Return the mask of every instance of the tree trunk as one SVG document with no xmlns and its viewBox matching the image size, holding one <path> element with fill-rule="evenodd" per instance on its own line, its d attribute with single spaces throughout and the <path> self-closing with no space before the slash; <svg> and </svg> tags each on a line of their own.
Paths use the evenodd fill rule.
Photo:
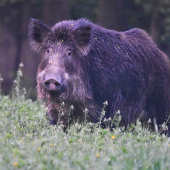
<svg viewBox="0 0 170 170">
<path fill-rule="evenodd" d="M 44 11 L 43 20 L 45 23 L 46 24 L 52 26 L 56 23 L 60 21 L 69 19 L 70 15 L 70 0 L 45 0 L 44 5 Z"/>
<path fill-rule="evenodd" d="M 23 4 L 22 2 L 18 2 L 17 7 L 17 8 L 21 10 L 18 12 L 17 19 L 18 22 L 16 26 L 16 32 L 15 36 L 16 42 L 16 49 L 17 47 L 16 52 L 16 57 L 14 67 L 14 72 L 16 73 L 19 67 L 19 65 L 21 61 L 21 55 L 22 41 L 23 37 L 22 32 L 22 25 L 23 17 L 22 19 L 23 13 Z"/>
<path fill-rule="evenodd" d="M 124 5 L 125 1 L 123 0 L 100 0 L 99 3 L 99 18 L 98 20 L 100 25 L 101 25 L 106 28 L 111 29 L 113 29 L 119 31 L 124 29 L 125 22 L 124 19 L 123 13 L 124 9 Z"/>
<path fill-rule="evenodd" d="M 156 44 L 158 44 L 160 35 L 160 28 L 159 24 L 160 25 L 158 8 L 159 4 L 159 0 L 154 0 L 153 3 L 152 10 L 151 14 L 152 14 L 151 18 L 150 29 L 150 35 Z"/>
</svg>

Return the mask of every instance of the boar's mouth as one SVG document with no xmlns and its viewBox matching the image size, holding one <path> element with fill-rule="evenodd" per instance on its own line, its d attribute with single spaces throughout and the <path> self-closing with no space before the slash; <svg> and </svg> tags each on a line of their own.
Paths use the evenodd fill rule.
<svg viewBox="0 0 170 170">
<path fill-rule="evenodd" d="M 44 91 L 46 95 L 45 94 L 46 97 L 44 98 L 48 100 L 51 99 L 49 100 L 53 99 L 51 100 L 57 102 L 62 102 L 59 100 L 62 100 L 61 97 L 63 95 L 64 91 L 64 87 L 61 87 L 60 90 L 47 90 L 45 87 L 45 91 Z"/>
</svg>

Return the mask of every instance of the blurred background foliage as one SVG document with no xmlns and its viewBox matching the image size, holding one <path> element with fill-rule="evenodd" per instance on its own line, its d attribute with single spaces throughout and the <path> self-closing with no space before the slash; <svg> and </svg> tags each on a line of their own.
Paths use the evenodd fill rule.
<svg viewBox="0 0 170 170">
<path fill-rule="evenodd" d="M 8 94 L 10 90 L 17 71 L 21 62 L 24 64 L 23 71 L 23 86 L 26 87 L 29 97 L 36 100 L 36 74 L 38 65 L 41 60 L 41 54 L 35 54 L 30 48 L 27 35 L 29 18 L 36 18 L 42 20 L 46 25 L 52 26 L 57 22 L 70 19 L 77 19 L 83 17 L 106 28 L 121 31 L 125 31 L 134 27 L 138 27 L 147 31 L 153 39 L 159 48 L 165 52 L 170 58 L 170 0 L 98 0 L 28 0 L 0 0 L 0 69 L 0 73 L 4 80 L 2 84 L 2 91 L 4 94 Z"/>
</svg>

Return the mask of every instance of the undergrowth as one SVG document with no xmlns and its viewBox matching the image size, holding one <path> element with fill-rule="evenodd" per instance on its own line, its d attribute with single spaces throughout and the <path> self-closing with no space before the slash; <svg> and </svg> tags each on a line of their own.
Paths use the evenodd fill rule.
<svg viewBox="0 0 170 170">
<path fill-rule="evenodd" d="M 4 96 L 0 94 L 0 170 L 22 169 L 24 170 L 28 169 L 33 170 L 50 170 L 54 169 L 61 170 L 71 169 L 78 170 L 88 170 L 92 169 L 101 170 L 99 169 L 110 170 L 114 169 L 117 170 L 130 170 L 134 169 L 145 170 L 151 169 L 156 170 L 170 170 L 170 138 L 164 135 L 158 135 L 148 130 L 147 126 L 143 129 L 138 121 L 136 125 L 131 125 L 126 131 L 122 128 L 118 127 L 112 131 L 107 128 L 103 129 L 100 127 L 86 121 L 82 124 L 74 123 L 76 124 L 70 126 L 66 134 L 61 127 L 50 126 L 45 115 L 46 109 L 43 103 L 39 101 L 32 102 L 34 101 L 25 98 L 26 91 L 20 87 L 20 83 L 22 75 L 21 69 L 23 65 L 20 65 L 20 70 L 19 70 L 10 96 Z M 114 122 L 114 124 L 118 123 L 120 118 L 118 113 L 118 116 Z M 2 79 L 0 76 L 0 88 Z M 84 113 L 88 113 L 86 109 Z"/>
</svg>

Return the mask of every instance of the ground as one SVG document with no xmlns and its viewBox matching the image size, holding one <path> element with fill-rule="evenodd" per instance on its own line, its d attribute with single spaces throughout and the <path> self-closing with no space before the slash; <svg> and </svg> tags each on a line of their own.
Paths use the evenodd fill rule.
<svg viewBox="0 0 170 170">
<path fill-rule="evenodd" d="M 125 131 L 121 128 L 117 128 L 112 131 L 108 129 L 103 129 L 94 124 L 85 122 L 81 125 L 76 123 L 69 128 L 67 133 L 63 132 L 60 127 L 51 126 L 45 116 L 46 109 L 43 102 L 37 101 L 34 102 L 29 99 L 25 99 L 25 93 L 20 89 L 19 84 L 20 78 L 18 73 L 18 78 L 10 96 L 6 96 L 0 95 L 0 169 L 6 170 L 11 169 L 22 169 L 41 170 L 56 169 L 61 170 L 68 169 L 80 170 L 78 169 L 87 170 L 91 169 L 102 170 L 110 170 L 114 169 L 121 170 L 130 170 L 135 169 L 144 170 L 148 169 L 153 170 L 159 169 L 160 170 L 170 169 L 170 139 L 163 134 L 156 134 L 147 130 L 147 126 L 143 129 L 138 121 L 137 125 L 132 125 Z"/>
</svg>

